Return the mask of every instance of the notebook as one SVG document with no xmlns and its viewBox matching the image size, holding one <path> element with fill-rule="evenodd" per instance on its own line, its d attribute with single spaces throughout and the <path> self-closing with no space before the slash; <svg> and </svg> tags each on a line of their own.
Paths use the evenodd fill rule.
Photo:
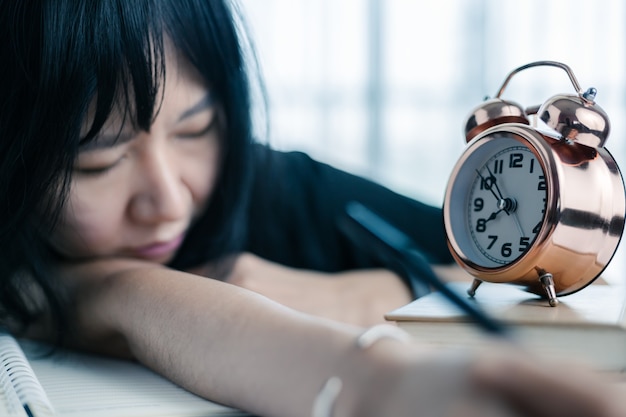
<svg viewBox="0 0 626 417">
<path fill-rule="evenodd" d="M 138 363 L 65 350 L 45 357 L 44 345 L 30 341 L 17 340 L 9 334 L 0 332 L 0 416 L 13 417 L 178 417 L 250 416 L 245 413 L 201 398 L 183 389 Z"/>
<path fill-rule="evenodd" d="M 539 355 L 549 358 L 566 358 L 584 362 L 601 371 L 626 372 L 626 288 L 621 285 L 611 285 L 593 284 L 574 294 L 560 297 L 557 307 L 550 307 L 547 301 L 512 285 L 504 284 L 483 283 L 472 300 L 466 293 L 469 282 L 448 283 L 450 288 L 505 325 L 518 343 Z M 385 317 L 407 331 L 420 342 L 432 346 L 458 346 L 479 347 L 489 342 L 489 337 L 464 314 L 437 291 L 388 313 Z"/>
</svg>

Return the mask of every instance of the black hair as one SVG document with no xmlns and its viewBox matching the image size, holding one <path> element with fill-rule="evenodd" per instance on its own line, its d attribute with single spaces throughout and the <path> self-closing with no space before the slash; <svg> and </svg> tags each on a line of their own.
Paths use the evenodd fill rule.
<svg viewBox="0 0 626 417">
<path fill-rule="evenodd" d="M 46 234 L 52 230 L 68 195 L 73 165 L 80 144 L 94 139 L 120 98 L 126 100 L 127 115 L 136 127 L 148 131 L 160 104 L 159 87 L 164 71 L 164 40 L 171 40 L 174 46 L 203 76 L 222 111 L 222 155 L 220 177 L 204 216 L 188 236 L 172 266 L 182 268 L 221 257 L 238 250 L 244 229 L 243 218 L 250 174 L 251 131 L 249 86 L 237 10 L 225 0 L 0 0 L 0 182 L 0 324 L 13 323 L 26 327 L 36 319 L 40 304 L 31 294 L 43 295 L 59 336 L 65 325 L 63 293 L 51 273 L 50 264 L 54 256 L 46 241 Z M 88 133 L 80 136 L 88 111 L 93 102 Z"/>
</svg>

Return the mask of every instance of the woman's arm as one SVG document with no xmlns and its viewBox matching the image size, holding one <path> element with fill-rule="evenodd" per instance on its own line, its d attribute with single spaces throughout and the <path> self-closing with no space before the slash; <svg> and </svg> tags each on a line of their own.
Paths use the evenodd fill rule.
<svg viewBox="0 0 626 417">
<path fill-rule="evenodd" d="M 73 342 L 76 346 L 87 350 L 132 357 L 188 389 L 205 397 L 267 416 L 309 416 L 314 397 L 329 376 L 336 375 L 346 381 L 342 396 L 343 415 L 352 415 L 358 397 L 372 389 L 369 385 L 375 375 L 384 380 L 384 370 L 395 366 L 395 360 L 385 359 L 370 361 L 365 358 L 375 359 L 377 350 L 373 349 L 366 355 L 355 355 L 354 340 L 360 329 L 310 317 L 277 304 L 262 296 L 226 283 L 139 262 L 104 260 L 65 269 L 64 273 L 70 283 L 75 303 L 74 317 L 78 336 Z"/>
<path fill-rule="evenodd" d="M 315 271 L 291 268 L 268 261 L 249 253 L 245 253 L 236 258 L 231 274 L 227 278 L 228 282 L 264 295 L 273 300 L 299 311 L 348 323 L 363 326 L 369 326 L 386 322 L 384 318 L 385 314 L 412 301 L 413 297 L 405 281 L 393 272 L 382 269 L 363 269 L 334 273 L 326 273 Z M 435 266 L 434 271 L 443 281 L 467 281 L 469 289 L 472 277 L 455 265 L 448 266 Z M 197 268 L 192 272 L 205 276 L 211 276 L 210 271 L 205 268 Z"/>
<path fill-rule="evenodd" d="M 234 265 L 232 272 L 228 278 L 228 282 L 264 295 L 275 301 L 299 311 L 356 325 L 369 326 L 385 322 L 384 315 L 390 311 L 408 303 L 413 299 L 411 293 L 405 282 L 392 271 L 380 269 L 365 269 L 334 273 L 328 273 L 290 268 L 262 259 L 252 254 L 247 253 L 239 256 Z"/>
<path fill-rule="evenodd" d="M 206 397 L 267 415 L 304 415 L 301 410 L 323 381 L 324 361 L 320 361 L 320 369 L 309 369 L 304 365 L 308 360 L 317 361 L 325 349 L 323 343 L 312 346 L 293 346 L 301 335 L 306 340 L 312 337 L 302 333 L 301 328 L 328 344 L 330 350 L 349 344 L 349 333 L 326 326 L 317 326 L 301 316 L 248 291 L 217 281 L 133 261 L 100 261 L 65 270 L 73 285 L 79 338 L 75 341 L 78 346 L 90 350 L 107 350 L 106 340 L 114 340 L 117 353 L 133 357 L 183 386 Z M 281 369 L 286 370 L 282 378 L 263 381 Z M 295 377 L 305 370 L 310 376 L 296 382 Z M 299 372 L 291 376 L 289 370 L 299 368 Z M 289 393 L 278 402 L 280 392 Z"/>
<path fill-rule="evenodd" d="M 606 381 L 586 373 L 579 374 L 588 379 L 588 384 L 572 386 L 566 379 L 552 376 L 551 370 L 540 366 L 526 366 L 533 361 L 515 350 L 506 350 L 497 363 L 505 368 L 508 363 L 525 370 L 522 384 L 510 384 L 501 389 L 490 381 L 488 372 L 477 373 L 483 363 L 489 363 L 489 352 L 477 356 L 469 351 L 427 351 L 411 343 L 384 339 L 363 350 L 354 343 L 362 329 L 296 312 L 262 296 L 230 284 L 135 261 L 104 260 L 64 269 L 64 273 L 74 298 L 75 345 L 84 349 L 133 357 L 182 386 L 204 397 L 268 417 L 309 417 L 315 398 L 329 376 L 338 376 L 344 383 L 335 403 L 333 417 L 406 416 L 424 415 L 433 416 L 546 416 L 562 403 L 567 403 L 575 410 L 593 410 L 593 414 L 581 412 L 580 417 L 620 416 L 608 407 L 598 410 L 589 407 L 599 403 L 610 404 Z M 551 391 L 538 405 L 526 387 L 536 381 L 542 382 L 545 389 Z M 581 395 L 586 387 L 593 387 L 594 396 Z M 492 391 L 483 390 L 480 386 L 491 386 Z"/>
</svg>

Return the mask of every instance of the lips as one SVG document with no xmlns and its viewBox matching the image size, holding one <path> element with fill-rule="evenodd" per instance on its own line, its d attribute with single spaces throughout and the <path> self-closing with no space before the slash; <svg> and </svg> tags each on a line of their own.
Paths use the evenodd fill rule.
<svg viewBox="0 0 626 417">
<path fill-rule="evenodd" d="M 152 244 L 148 245 L 135 249 L 135 252 L 139 257 L 149 259 L 154 259 L 161 258 L 165 256 L 173 253 L 179 248 L 182 243 L 184 238 L 184 234 L 182 234 L 169 241 L 163 242 L 159 242 Z"/>
</svg>

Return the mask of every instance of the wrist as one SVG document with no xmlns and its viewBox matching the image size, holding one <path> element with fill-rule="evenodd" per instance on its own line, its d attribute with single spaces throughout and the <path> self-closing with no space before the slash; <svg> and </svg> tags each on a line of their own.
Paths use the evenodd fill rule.
<svg viewBox="0 0 626 417">
<path fill-rule="evenodd" d="M 403 378 L 404 371 L 410 361 L 414 360 L 417 350 L 407 349 L 408 335 L 397 327 L 386 324 L 372 327 L 367 330 L 358 337 L 353 346 L 348 367 L 344 368 L 347 372 L 339 370 L 338 374 L 329 378 L 322 387 L 316 398 L 313 407 L 312 417 L 356 417 L 381 416 L 381 410 L 386 409 L 385 403 L 392 395 L 394 388 Z"/>
</svg>

